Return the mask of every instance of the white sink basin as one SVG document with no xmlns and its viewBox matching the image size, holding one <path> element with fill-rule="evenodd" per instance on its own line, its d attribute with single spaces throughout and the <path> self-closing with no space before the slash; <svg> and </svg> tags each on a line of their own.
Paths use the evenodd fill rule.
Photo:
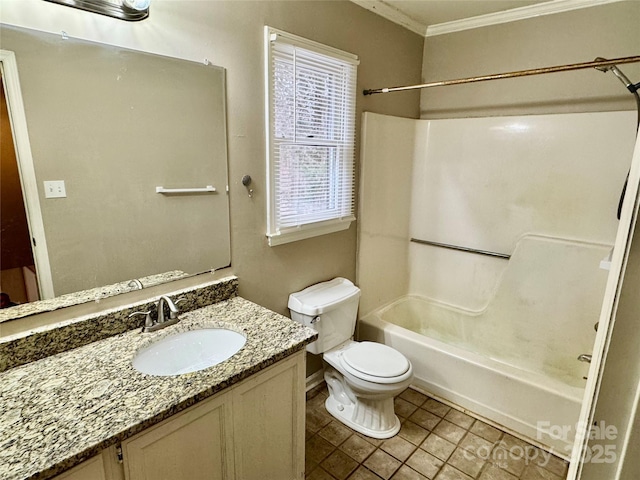
<svg viewBox="0 0 640 480">
<path fill-rule="evenodd" d="M 241 349 L 246 342 L 246 338 L 241 334 L 230 330 L 219 328 L 205 328 L 173 334 L 139 351 L 133 359 L 132 363 L 134 368 L 142 373 L 159 376 L 167 376 L 178 375 L 201 370 L 218 364 L 228 359 Z"/>
</svg>

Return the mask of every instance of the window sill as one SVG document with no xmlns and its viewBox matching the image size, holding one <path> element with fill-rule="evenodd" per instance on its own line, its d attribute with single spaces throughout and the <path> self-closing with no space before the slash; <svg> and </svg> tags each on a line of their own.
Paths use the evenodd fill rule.
<svg viewBox="0 0 640 480">
<path fill-rule="evenodd" d="M 348 229 L 355 218 L 354 216 L 344 219 L 303 226 L 298 228 L 294 228 L 282 231 L 272 234 L 267 233 L 269 246 L 275 246 L 293 242 L 317 236 L 319 236 Z"/>
</svg>

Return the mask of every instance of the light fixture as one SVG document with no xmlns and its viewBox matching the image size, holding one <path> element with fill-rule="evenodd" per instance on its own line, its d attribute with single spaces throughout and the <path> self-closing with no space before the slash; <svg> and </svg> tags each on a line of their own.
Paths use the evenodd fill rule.
<svg viewBox="0 0 640 480">
<path fill-rule="evenodd" d="M 129 21 L 139 21 L 148 17 L 151 0 L 43 0 L 49 2 L 63 5 L 124 20 Z"/>
</svg>

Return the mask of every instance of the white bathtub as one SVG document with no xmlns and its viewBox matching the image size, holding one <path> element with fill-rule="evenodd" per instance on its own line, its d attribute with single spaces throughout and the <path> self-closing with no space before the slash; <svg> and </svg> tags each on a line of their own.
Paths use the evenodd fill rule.
<svg viewBox="0 0 640 480">
<path fill-rule="evenodd" d="M 392 346 L 412 361 L 415 375 L 415 386 L 444 400 L 456 404 L 537 444 L 551 450 L 557 455 L 568 458 L 571 452 L 575 427 L 579 414 L 584 389 L 581 371 L 571 363 L 565 371 L 556 364 L 548 364 L 539 371 L 522 365 L 514 365 L 508 352 L 519 349 L 526 354 L 527 345 L 523 343 L 505 350 L 501 359 L 500 337 L 483 334 L 471 325 L 478 320 L 471 315 L 459 315 L 447 316 L 446 307 L 417 296 L 406 296 L 358 321 L 358 339 L 376 341 Z M 557 427 L 570 427 L 567 437 L 555 435 Z M 493 346 L 485 341 L 489 336 L 499 343 Z M 479 334 L 485 338 L 474 342 L 474 334 Z"/>
</svg>

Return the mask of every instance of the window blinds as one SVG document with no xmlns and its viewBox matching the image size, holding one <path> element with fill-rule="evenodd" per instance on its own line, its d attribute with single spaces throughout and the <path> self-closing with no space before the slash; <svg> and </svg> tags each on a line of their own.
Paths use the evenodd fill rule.
<svg viewBox="0 0 640 480">
<path fill-rule="evenodd" d="M 268 235 L 271 245 L 347 228 L 354 219 L 354 164 L 356 71 L 357 59 L 353 56 L 267 27 L 267 95 L 269 201 Z"/>
</svg>

